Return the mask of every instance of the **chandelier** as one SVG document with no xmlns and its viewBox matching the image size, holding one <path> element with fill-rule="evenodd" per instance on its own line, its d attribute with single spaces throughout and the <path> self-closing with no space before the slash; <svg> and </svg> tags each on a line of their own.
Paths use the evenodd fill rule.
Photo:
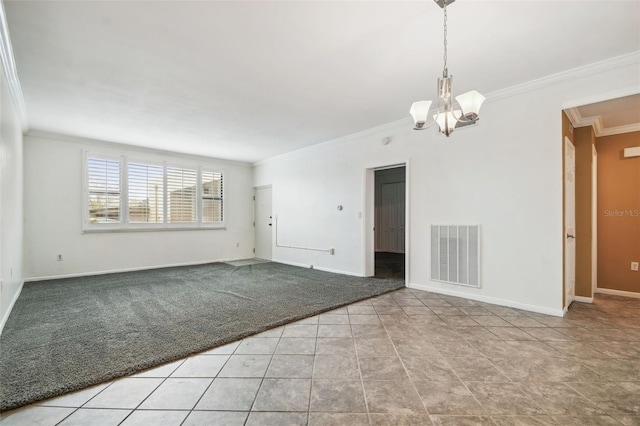
<svg viewBox="0 0 640 426">
<path fill-rule="evenodd" d="M 427 125 L 429 113 L 432 101 L 418 101 L 413 103 L 410 110 L 410 113 L 414 120 L 415 125 L 414 130 L 424 130 L 432 126 L 433 124 L 438 123 L 440 131 L 448 137 L 452 133 L 455 128 L 459 128 L 467 125 L 475 124 L 479 118 L 479 109 L 486 98 L 476 91 L 470 91 L 455 97 L 455 102 L 453 99 L 452 88 L 452 76 L 448 74 L 447 61 L 447 5 L 452 3 L 456 0 L 433 0 L 443 9 L 444 19 L 444 65 L 442 78 L 438 78 L 438 103 L 437 112 L 433 117 L 433 121 Z"/>
</svg>

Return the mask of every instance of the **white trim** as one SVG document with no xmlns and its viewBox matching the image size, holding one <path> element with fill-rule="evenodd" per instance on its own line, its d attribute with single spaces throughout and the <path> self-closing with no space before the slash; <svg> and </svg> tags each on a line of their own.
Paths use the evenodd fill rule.
<svg viewBox="0 0 640 426">
<path fill-rule="evenodd" d="M 126 268 L 98 271 L 83 272 L 66 274 L 25 278 L 24 282 L 45 281 L 59 279 L 92 276 L 110 274 L 114 273 L 129 272 L 168 268 L 186 266 L 193 266 L 214 263 L 221 263 L 246 259 L 246 257 L 233 258 L 216 260 L 211 260 L 177 263 L 173 264 L 149 266 Z"/>
<path fill-rule="evenodd" d="M 595 74 L 640 63 L 640 50 L 594 63 L 574 68 L 502 89 L 491 92 L 486 95 L 486 103 L 505 99 L 510 97 L 545 88 L 555 83 Z M 410 116 L 399 120 L 312 145 L 277 155 L 252 163 L 253 167 L 267 163 L 276 158 L 283 158 L 293 153 L 334 145 L 376 134 L 386 131 L 390 132 L 402 128 L 413 127 L 413 121 Z M 604 95 L 593 96 L 584 99 L 563 103 L 561 110 L 605 100 L 631 95 L 639 92 L 638 87 L 633 86 L 610 92 Z"/>
<path fill-rule="evenodd" d="M 636 132 L 640 131 L 640 123 L 636 123 L 627 125 L 608 128 L 605 128 L 596 133 L 596 137 L 608 136 L 626 133 Z"/>
<path fill-rule="evenodd" d="M 13 54 L 11 41 L 3 5 L 0 1 L 0 57 L 13 103 L 20 122 L 23 133 L 28 130 L 28 118 L 23 95 L 17 73 L 16 69 L 15 60 Z"/>
<path fill-rule="evenodd" d="M 640 93 L 640 87 L 636 86 L 629 86 L 623 88 L 598 94 L 592 95 L 582 98 L 563 102 L 561 105 L 561 109 L 565 110 L 581 106 L 619 98 L 634 95 Z M 635 53 L 640 56 L 640 51 Z M 639 58 L 638 62 L 640 62 Z"/>
<path fill-rule="evenodd" d="M 361 274 L 340 270 L 330 268 L 318 267 L 314 265 L 301 263 L 297 262 L 293 262 L 276 259 L 273 259 L 272 262 L 277 263 L 293 266 L 309 269 L 313 269 L 321 271 L 326 272 L 357 277 L 363 277 Z"/>
<path fill-rule="evenodd" d="M 556 83 L 572 79 L 591 75 L 635 64 L 640 63 L 640 51 L 635 51 L 630 53 L 610 58 L 594 63 L 574 68 L 546 76 L 489 93 L 486 97 L 488 101 L 492 101 L 499 100 L 536 90 L 544 88 Z M 595 102 L 592 101 L 563 107 L 563 109 Z M 613 96 L 617 98 L 622 96 Z M 636 92 L 639 89 L 635 88 Z"/>
<path fill-rule="evenodd" d="M 407 286 L 409 288 L 457 297 L 484 302 L 501 306 L 505 306 L 528 311 L 533 312 L 560 317 L 564 316 L 563 309 L 556 309 L 534 305 L 531 305 L 509 300 L 468 293 L 436 287 L 426 284 L 409 283 Z"/>
<path fill-rule="evenodd" d="M 413 126 L 413 120 L 409 117 L 407 118 L 398 120 L 350 134 L 301 148 L 277 155 L 252 163 L 254 167 L 267 163 L 276 158 L 286 157 L 291 154 L 312 149 L 318 149 L 322 147 L 334 145 L 376 134 L 380 132 L 387 131 L 391 132 L 397 129 L 409 126 Z"/>
<path fill-rule="evenodd" d="M 592 298 L 597 287 L 597 282 L 598 276 L 597 272 L 598 258 L 598 242 L 597 209 L 598 192 L 597 190 L 598 176 L 598 158 L 596 146 L 594 143 L 592 146 L 592 168 L 591 185 L 592 189 L 591 193 L 592 197 L 591 202 L 592 218 L 591 216 L 592 238 L 591 254 L 592 262 L 591 278 L 592 278 L 591 288 Z"/>
<path fill-rule="evenodd" d="M 403 162 L 388 164 L 389 163 L 373 165 L 364 168 L 363 181 L 362 216 L 363 255 L 362 276 L 371 277 L 375 275 L 375 231 L 373 231 L 375 227 L 375 172 L 379 170 L 386 170 L 400 168 L 405 168 L 405 244 L 404 252 L 405 256 L 405 282 L 409 282 L 410 270 L 410 249 L 411 200 L 410 194 L 411 184 L 411 160 L 408 158 Z"/>
<path fill-rule="evenodd" d="M 586 303 L 593 303 L 593 297 L 575 296 L 574 295 L 574 300 L 575 302 Z"/>
<path fill-rule="evenodd" d="M 8 308 L 6 313 L 2 319 L 1 323 L 0 324 L 0 335 L 1 335 L 5 325 L 16 302 L 22 291 L 24 283 L 27 280 L 22 280 L 19 285 L 18 291 L 15 294 Z"/>
<path fill-rule="evenodd" d="M 640 131 L 640 123 L 635 123 L 627 125 L 606 128 L 603 125 L 601 116 L 587 117 L 583 117 L 577 107 L 569 108 L 564 110 L 572 124 L 575 128 L 592 126 L 596 137 L 600 137 L 635 132 Z"/>
<path fill-rule="evenodd" d="M 595 292 L 603 294 L 620 296 L 632 298 L 640 298 L 640 293 L 624 291 L 617 290 L 604 288 L 596 288 Z"/>
<path fill-rule="evenodd" d="M 573 108 L 568 108 L 564 110 L 573 128 L 577 127 L 576 124 L 581 122 L 582 118 L 580 113 L 577 107 L 571 107 Z"/>
<path fill-rule="evenodd" d="M 186 161 L 190 164 L 202 164 L 206 166 L 213 164 L 217 167 L 221 168 L 225 165 L 232 165 L 244 167 L 252 167 L 252 163 L 231 160 L 197 154 L 193 154 L 164 150 L 145 146 L 133 145 L 109 141 L 62 134 L 34 129 L 30 129 L 24 136 L 28 138 L 45 140 L 50 139 L 57 141 L 75 143 L 83 145 L 103 145 L 107 148 L 118 152 L 127 151 L 135 152 L 137 154 L 132 154 L 128 153 L 127 156 L 131 156 L 137 159 L 140 158 L 137 153 L 157 155 L 161 157 L 166 157 L 179 162 Z M 89 150 L 94 152 L 98 151 L 101 147 L 93 147 Z M 170 161 L 165 158 L 161 161 Z"/>
<path fill-rule="evenodd" d="M 258 190 L 263 189 L 272 188 L 272 184 L 264 184 L 266 185 L 262 185 L 253 187 L 254 190 Z"/>
<path fill-rule="evenodd" d="M 227 230 L 227 227 L 223 225 L 219 226 L 202 226 L 198 227 L 194 226 L 181 226 L 177 223 L 175 226 L 155 227 L 153 223 L 147 226 L 141 226 L 107 229 L 109 228 L 83 229 L 80 233 L 85 234 L 112 233 L 159 232 L 184 231 L 208 231 Z"/>
</svg>

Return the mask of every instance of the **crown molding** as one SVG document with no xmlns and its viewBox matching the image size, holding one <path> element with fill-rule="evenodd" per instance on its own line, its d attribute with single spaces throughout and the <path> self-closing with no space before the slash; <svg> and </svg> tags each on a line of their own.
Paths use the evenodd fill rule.
<svg viewBox="0 0 640 426">
<path fill-rule="evenodd" d="M 582 119 L 581 115 L 578 109 L 579 108 L 569 108 L 564 110 L 569 120 L 574 128 L 580 126 L 577 126 L 577 123 L 580 123 Z"/>
<path fill-rule="evenodd" d="M 574 128 L 587 127 L 591 126 L 594 130 L 595 135 L 598 136 L 603 130 L 603 126 L 601 116 L 587 117 L 582 117 L 581 113 L 577 107 L 566 109 L 565 111 Z"/>
<path fill-rule="evenodd" d="M 272 156 L 252 163 L 253 166 L 259 166 L 270 162 L 275 159 L 280 158 L 302 151 L 307 151 L 346 142 L 352 140 L 358 139 L 385 132 L 392 132 L 413 127 L 413 120 L 409 117 L 398 120 L 361 131 L 349 134 L 322 142 Z"/>
<path fill-rule="evenodd" d="M 509 87 L 491 92 L 486 95 L 487 102 L 495 101 L 544 88 L 556 83 L 572 79 L 591 75 L 640 63 L 640 50 L 614 57 L 598 62 L 574 68 Z"/>
<path fill-rule="evenodd" d="M 111 141 L 95 139 L 86 137 L 59 133 L 51 131 L 30 128 L 24 135 L 26 140 L 58 141 L 86 146 L 104 147 L 110 150 L 124 151 L 131 153 L 153 154 L 171 158 L 186 159 L 209 164 L 213 163 L 224 165 L 246 167 L 252 167 L 252 163 L 213 157 L 205 155 L 174 151 L 164 150 L 156 148 Z"/>
<path fill-rule="evenodd" d="M 602 61 L 571 69 L 488 93 L 485 102 L 490 102 L 504 99 L 547 87 L 552 84 L 576 78 L 595 74 L 640 63 L 640 50 L 607 59 Z M 299 151 L 306 151 L 365 137 L 386 131 L 391 132 L 413 127 L 413 120 L 408 117 L 402 119 L 354 133 L 288 152 L 272 156 L 252 163 L 254 167 L 268 163 L 277 158 L 283 157 Z M 571 108 L 563 105 L 574 127 L 582 127 L 574 124 L 582 120 L 576 108 Z M 633 87 L 616 91 L 610 98 L 626 96 L 637 92 L 637 88 Z M 569 111 L 574 111 L 579 115 L 573 119 Z M 611 129 L 606 129 L 602 134 L 606 136 Z M 436 113 L 436 109 L 431 109 L 429 114 Z M 586 104 L 580 103 L 574 106 Z"/>
<path fill-rule="evenodd" d="M 28 131 L 28 119 L 23 95 L 17 73 L 10 39 L 9 32 L 3 5 L 0 0 L 0 57 L 8 85 L 10 94 L 18 116 L 23 132 Z"/>
<path fill-rule="evenodd" d="M 601 116 L 593 117 L 582 117 L 579 109 L 577 107 L 566 109 L 565 111 L 574 128 L 585 127 L 592 126 L 594 131 L 595 137 L 609 136 L 640 131 L 640 123 L 606 128 L 603 125 Z"/>
<path fill-rule="evenodd" d="M 640 132 L 640 123 L 630 124 L 631 125 L 620 126 L 609 128 L 604 129 L 598 133 L 596 133 L 596 137 L 610 136 L 619 134 L 636 132 Z"/>
</svg>

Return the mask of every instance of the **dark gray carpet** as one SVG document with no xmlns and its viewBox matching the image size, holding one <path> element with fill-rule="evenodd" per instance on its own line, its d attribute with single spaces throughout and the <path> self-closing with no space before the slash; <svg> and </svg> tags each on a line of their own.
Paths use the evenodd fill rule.
<svg viewBox="0 0 640 426">
<path fill-rule="evenodd" d="M 399 280 L 352 277 L 273 263 L 267 263 L 236 267 L 221 263 L 183 267 L 26 283 L 0 336 L 0 412 L 140 371 L 199 352 L 299 319 L 403 287 L 405 282 Z"/>
</svg>

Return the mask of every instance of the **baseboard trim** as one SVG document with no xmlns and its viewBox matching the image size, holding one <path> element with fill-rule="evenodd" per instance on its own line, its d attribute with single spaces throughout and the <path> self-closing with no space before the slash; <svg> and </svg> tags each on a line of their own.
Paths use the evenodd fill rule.
<svg viewBox="0 0 640 426">
<path fill-rule="evenodd" d="M 410 283 L 406 286 L 413 289 L 420 290 L 457 297 L 489 303 L 496 305 L 505 306 L 528 311 L 538 313 L 560 317 L 564 317 L 564 313 L 562 309 L 556 309 L 526 304 L 510 300 L 491 297 L 475 294 L 471 294 L 432 286 L 423 284 Z"/>
<path fill-rule="evenodd" d="M 582 303 L 587 303 L 592 304 L 593 302 L 593 297 L 575 296 L 574 297 L 574 301 Z"/>
<path fill-rule="evenodd" d="M 24 282 L 45 281 L 59 279 L 80 277 L 102 275 L 116 273 L 141 271 L 146 270 L 159 269 L 184 266 L 193 266 L 214 263 L 219 263 L 247 259 L 244 257 L 240 258 L 236 258 L 213 260 L 190 262 L 161 265 L 116 269 L 112 270 L 94 271 L 57 275 L 33 277 L 25 278 Z"/>
<path fill-rule="evenodd" d="M 1 335 L 5 325 L 8 320 L 10 314 L 17 300 L 21 293 L 25 280 L 21 280 L 18 290 L 14 296 L 5 315 L 3 316 L 2 321 L 0 324 L 0 335 Z"/>
<path fill-rule="evenodd" d="M 278 259 L 272 259 L 273 262 L 299 267 L 310 269 L 315 269 L 320 271 L 334 273 L 344 275 L 359 277 L 364 277 L 364 275 L 346 271 L 329 268 L 320 267 L 315 265 L 307 264 L 302 264 L 304 263 L 286 261 Z"/>
<path fill-rule="evenodd" d="M 632 298 L 640 298 L 640 293 L 631 292 L 611 289 L 603 288 L 596 288 L 594 293 L 599 293 L 604 294 L 620 296 Z"/>
</svg>

